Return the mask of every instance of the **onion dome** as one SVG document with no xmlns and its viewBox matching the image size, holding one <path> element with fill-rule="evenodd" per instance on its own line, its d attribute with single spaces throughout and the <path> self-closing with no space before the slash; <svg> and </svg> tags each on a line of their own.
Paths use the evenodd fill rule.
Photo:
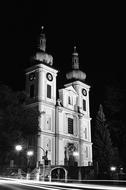
<svg viewBox="0 0 126 190">
<path fill-rule="evenodd" d="M 51 66 L 53 65 L 53 59 L 52 55 L 46 53 L 46 38 L 44 33 L 43 32 L 44 27 L 42 25 L 41 29 L 40 38 L 39 36 L 38 42 L 38 46 L 37 50 L 34 55 L 33 54 L 32 60 L 35 61 L 41 62 L 47 64 Z"/>
<path fill-rule="evenodd" d="M 68 72 L 66 75 L 67 80 L 77 80 L 84 81 L 86 79 L 86 75 L 83 71 L 79 70 L 79 58 L 78 54 L 76 50 L 76 47 L 74 47 L 74 51 L 72 55 L 72 71 Z"/>
</svg>

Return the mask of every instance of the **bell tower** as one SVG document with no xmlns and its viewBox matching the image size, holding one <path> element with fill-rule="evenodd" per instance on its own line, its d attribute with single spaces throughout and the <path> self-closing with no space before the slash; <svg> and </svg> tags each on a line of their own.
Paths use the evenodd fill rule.
<svg viewBox="0 0 126 190">
<path fill-rule="evenodd" d="M 46 103 L 50 103 L 55 105 L 56 101 L 56 82 L 57 70 L 53 68 L 53 57 L 50 55 L 46 53 L 46 38 L 44 33 L 43 32 L 43 28 L 42 26 L 37 49 L 31 59 L 32 66 L 27 69 L 26 70 L 26 91 L 28 96 L 31 101 L 45 101 Z"/>
<path fill-rule="evenodd" d="M 91 122 L 89 106 L 89 94 L 90 86 L 85 83 L 86 75 L 84 72 L 79 69 L 79 57 L 75 47 L 74 46 L 74 51 L 72 54 L 72 68 L 70 72 L 66 73 L 67 82 L 62 89 L 59 89 L 59 102 L 60 102 L 57 107 L 57 134 L 58 132 L 57 139 L 57 146 L 56 150 L 60 149 L 59 150 L 59 154 L 57 157 L 57 162 L 60 166 L 62 164 L 67 165 L 71 165 L 75 166 L 76 165 L 80 167 L 87 166 L 91 165 L 92 161 L 92 153 L 91 130 Z"/>
<path fill-rule="evenodd" d="M 55 116 L 56 94 L 56 81 L 57 73 L 58 71 L 54 68 L 53 67 L 53 58 L 50 54 L 46 53 L 46 39 L 45 34 L 43 30 L 45 28 L 41 27 L 41 31 L 38 40 L 37 48 L 35 52 L 31 58 L 31 63 L 32 65 L 28 68 L 26 70 L 26 91 L 28 98 L 28 106 L 37 107 L 37 108 L 40 113 L 39 121 L 39 125 L 40 131 L 37 138 L 37 162 L 41 163 L 42 162 L 43 162 L 42 158 L 45 154 L 45 152 L 47 153 L 47 157 L 51 164 L 55 164 L 55 148 L 54 150 L 55 144 L 55 119 L 54 121 Z"/>
</svg>

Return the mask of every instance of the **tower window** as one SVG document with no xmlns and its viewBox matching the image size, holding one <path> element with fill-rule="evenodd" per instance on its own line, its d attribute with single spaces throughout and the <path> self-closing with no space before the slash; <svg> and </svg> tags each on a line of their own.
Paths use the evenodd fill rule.
<svg viewBox="0 0 126 190">
<path fill-rule="evenodd" d="M 30 97 L 33 98 L 34 96 L 34 85 L 33 83 L 30 87 Z"/>
<path fill-rule="evenodd" d="M 68 104 L 73 105 L 73 101 L 72 97 L 68 96 Z"/>
<path fill-rule="evenodd" d="M 68 118 L 68 132 L 69 134 L 73 134 L 73 119 L 72 118 Z"/>
<path fill-rule="evenodd" d="M 47 98 L 50 98 L 51 100 L 51 86 L 49 85 L 47 85 Z"/>
<path fill-rule="evenodd" d="M 83 110 L 86 111 L 86 102 L 83 98 Z"/>
</svg>

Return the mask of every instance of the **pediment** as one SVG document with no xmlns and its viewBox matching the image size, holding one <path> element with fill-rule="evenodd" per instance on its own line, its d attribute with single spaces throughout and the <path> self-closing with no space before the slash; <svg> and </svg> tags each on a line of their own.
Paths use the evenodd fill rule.
<svg viewBox="0 0 126 190">
<path fill-rule="evenodd" d="M 70 91 L 75 94 L 78 95 L 75 89 L 71 86 L 67 87 L 66 86 L 65 90 Z"/>
</svg>

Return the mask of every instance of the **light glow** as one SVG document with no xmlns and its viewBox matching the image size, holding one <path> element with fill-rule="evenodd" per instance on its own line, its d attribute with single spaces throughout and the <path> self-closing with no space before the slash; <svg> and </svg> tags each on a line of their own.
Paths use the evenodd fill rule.
<svg viewBox="0 0 126 190">
<path fill-rule="evenodd" d="M 111 166 L 110 169 L 112 171 L 116 171 L 116 167 L 115 166 Z"/>
<path fill-rule="evenodd" d="M 16 145 L 15 147 L 16 151 L 21 151 L 22 150 L 22 146 L 20 145 Z"/>
<path fill-rule="evenodd" d="M 30 151 L 27 151 L 27 156 L 33 156 L 34 152 L 32 150 L 28 150 Z"/>
<path fill-rule="evenodd" d="M 70 190 L 70 189 L 72 190 L 73 188 L 76 189 L 85 188 L 90 189 L 99 190 L 97 189 L 104 190 L 124 190 L 126 189 L 124 185 L 124 187 L 118 186 L 107 185 L 103 185 L 87 184 L 87 182 L 86 180 L 86 184 L 81 184 L 75 183 L 77 184 L 69 183 L 54 182 L 50 182 L 38 181 L 37 182 L 34 180 L 30 180 L 24 179 L 26 180 L 20 179 L 14 179 L 10 178 L 0 177 L 0 184 L 1 184 L 6 187 L 10 187 L 11 183 L 13 186 L 13 190 L 14 188 L 14 184 L 16 185 L 21 184 L 19 185 L 25 186 L 32 187 L 40 189 L 48 189 L 52 188 L 53 189 L 57 189 L 58 186 L 60 186 L 60 189 L 64 189 L 65 188 Z M 109 180 L 110 183 L 110 181 L 113 182 L 117 182 L 119 183 L 121 181 L 125 183 L 126 181 L 124 180 Z M 99 180 L 88 180 L 91 181 L 101 181 Z M 103 180 L 104 182 L 109 181 L 107 180 Z"/>
<path fill-rule="evenodd" d="M 73 156 L 79 156 L 79 154 L 76 150 L 76 152 L 73 152 Z"/>
</svg>

